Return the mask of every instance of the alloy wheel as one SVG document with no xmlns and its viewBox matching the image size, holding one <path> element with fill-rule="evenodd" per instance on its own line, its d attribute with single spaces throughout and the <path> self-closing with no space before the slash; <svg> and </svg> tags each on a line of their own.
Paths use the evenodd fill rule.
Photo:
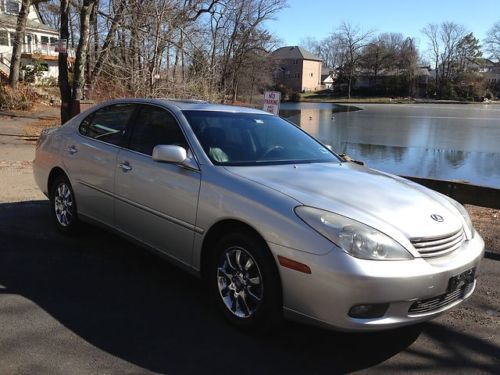
<svg viewBox="0 0 500 375">
<path fill-rule="evenodd" d="M 54 200 L 54 205 L 55 215 L 58 222 L 61 226 L 66 227 L 70 225 L 74 215 L 74 201 L 72 195 L 71 190 L 67 183 L 61 182 L 57 187 L 55 191 Z"/>
<path fill-rule="evenodd" d="M 258 264 L 249 252 L 243 248 L 238 246 L 234 246 L 225 250 L 221 255 L 217 271 L 217 282 L 220 295 L 225 305 L 230 312 L 240 318 L 247 318 L 251 317 L 255 314 L 262 302 L 264 289 L 262 276 Z"/>
</svg>

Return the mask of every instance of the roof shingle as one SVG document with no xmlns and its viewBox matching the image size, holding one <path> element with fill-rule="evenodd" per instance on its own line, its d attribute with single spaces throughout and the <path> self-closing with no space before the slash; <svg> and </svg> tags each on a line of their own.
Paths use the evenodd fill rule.
<svg viewBox="0 0 500 375">
<path fill-rule="evenodd" d="M 322 59 L 301 47 L 299 46 L 285 46 L 278 49 L 272 52 L 273 57 L 277 59 L 298 59 L 318 61 L 322 61 Z"/>
</svg>

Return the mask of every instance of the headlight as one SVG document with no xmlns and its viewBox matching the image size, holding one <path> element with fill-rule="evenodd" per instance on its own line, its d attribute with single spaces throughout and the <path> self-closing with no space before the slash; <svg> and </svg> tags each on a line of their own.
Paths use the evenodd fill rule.
<svg viewBox="0 0 500 375">
<path fill-rule="evenodd" d="M 458 202 L 451 198 L 447 196 L 445 196 L 454 207 L 458 210 L 462 217 L 465 224 L 464 229 L 466 233 L 466 237 L 471 240 L 474 236 L 474 231 L 471 219 L 465 207 Z"/>
<path fill-rule="evenodd" d="M 373 228 L 356 221 L 343 216 L 315 208 L 304 206 L 299 206 L 295 208 L 296 214 L 307 224 L 319 233 L 349 254 L 358 258 L 372 260 L 407 260 L 414 259 L 412 255 L 396 241 Z"/>
</svg>

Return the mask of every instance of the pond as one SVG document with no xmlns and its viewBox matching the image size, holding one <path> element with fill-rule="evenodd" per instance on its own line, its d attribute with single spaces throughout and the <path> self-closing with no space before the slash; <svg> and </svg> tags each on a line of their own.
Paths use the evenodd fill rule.
<svg viewBox="0 0 500 375">
<path fill-rule="evenodd" d="M 345 153 L 354 159 L 363 161 L 369 167 L 399 175 L 461 181 L 476 185 L 500 188 L 500 105 L 488 104 L 372 104 L 338 105 L 327 103 L 283 103 L 279 114 L 295 123 L 324 143 L 330 145 L 338 153 Z"/>
</svg>

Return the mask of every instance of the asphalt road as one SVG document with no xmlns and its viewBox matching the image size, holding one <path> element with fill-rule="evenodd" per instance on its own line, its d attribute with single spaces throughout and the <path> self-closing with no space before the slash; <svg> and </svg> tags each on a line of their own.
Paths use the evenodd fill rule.
<svg viewBox="0 0 500 375">
<path fill-rule="evenodd" d="M 360 371 L 385 373 L 389 372 L 470 373 L 500 373 L 500 261 L 493 259 L 484 259 L 477 291 L 472 299 L 450 313 L 429 323 L 381 333 L 363 334 L 338 333 L 287 322 L 275 333 L 265 336 L 241 332 L 227 325 L 214 309 L 201 282 L 154 255 L 120 238 L 92 226 L 85 226 L 82 234 L 75 238 L 63 236 L 57 233 L 50 220 L 47 200 L 0 204 L 0 374 L 127 374 L 150 373 L 187 374 L 211 373 L 264 374 L 328 374 Z"/>
</svg>

